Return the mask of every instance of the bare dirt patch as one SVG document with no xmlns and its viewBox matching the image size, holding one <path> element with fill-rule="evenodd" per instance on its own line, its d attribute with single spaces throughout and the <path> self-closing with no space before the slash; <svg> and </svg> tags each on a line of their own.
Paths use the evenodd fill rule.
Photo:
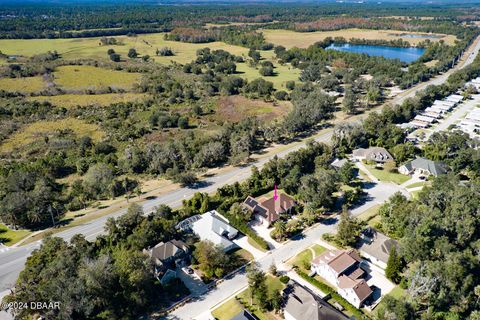
<svg viewBox="0 0 480 320">
<path fill-rule="evenodd" d="M 241 96 L 226 96 L 218 98 L 217 107 L 217 112 L 216 116 L 218 120 L 233 122 L 238 122 L 250 116 L 254 116 L 264 121 L 270 121 L 285 116 L 291 108 L 291 103 L 286 101 L 276 102 L 277 103 L 263 101 L 258 99 L 254 100 Z"/>
</svg>

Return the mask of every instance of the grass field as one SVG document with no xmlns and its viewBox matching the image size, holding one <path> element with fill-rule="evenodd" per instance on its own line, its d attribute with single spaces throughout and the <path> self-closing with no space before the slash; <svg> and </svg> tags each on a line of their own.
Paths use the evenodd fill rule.
<svg viewBox="0 0 480 320">
<path fill-rule="evenodd" d="M 3 224 L 0 224 L 0 243 L 2 243 L 6 245 L 12 245 L 16 243 L 30 234 L 31 234 L 31 232 L 27 230 L 12 230 L 7 227 Z"/>
<path fill-rule="evenodd" d="M 164 39 L 165 33 L 157 33 L 153 34 L 139 35 L 136 37 L 118 36 L 114 37 L 123 45 L 100 45 L 100 38 L 54 39 L 4 40 L 0 40 L 0 47 L 3 53 L 9 55 L 17 55 L 30 56 L 56 50 L 65 59 L 91 58 L 96 59 L 108 59 L 107 51 L 110 47 L 123 56 L 121 57 L 128 60 L 127 53 L 130 48 L 135 48 L 140 55 L 148 55 L 158 62 L 167 63 L 174 61 L 182 64 L 193 60 L 196 56 L 196 51 L 201 48 L 208 47 L 212 50 L 222 49 L 236 55 L 247 55 L 248 49 L 243 47 L 230 45 L 221 42 L 201 43 L 197 44 L 172 41 L 168 41 Z M 174 51 L 175 55 L 170 57 L 156 57 L 156 48 L 169 47 Z"/>
<path fill-rule="evenodd" d="M 287 81 L 293 80 L 298 82 L 301 70 L 297 68 L 293 68 L 289 65 L 281 65 L 274 63 L 276 75 L 273 76 L 263 77 L 259 74 L 259 69 L 252 68 L 245 63 L 240 63 L 236 65 L 240 76 L 250 81 L 261 77 L 268 81 L 272 82 L 275 88 L 279 90 L 286 90 L 285 85 Z M 264 57 L 268 60 L 270 55 L 270 51 L 268 55 L 263 52 L 262 55 Z"/>
<path fill-rule="evenodd" d="M 3 90 L 13 92 L 29 93 L 38 92 L 45 89 L 45 84 L 41 76 L 34 76 L 36 77 L 20 78 L 0 78 L 0 90 Z"/>
<path fill-rule="evenodd" d="M 269 296 L 275 291 L 282 290 L 285 286 L 278 278 L 267 274 L 266 283 L 267 288 Z M 258 319 L 263 320 L 274 320 L 278 319 L 273 312 L 262 312 L 254 302 L 253 308 L 254 310 L 254 314 Z M 240 293 L 237 297 L 245 304 L 250 304 L 250 290 L 246 289 Z"/>
<path fill-rule="evenodd" d="M 313 259 L 312 251 L 312 249 L 315 254 L 315 257 L 327 250 L 326 248 L 321 246 L 317 244 L 315 244 L 315 245 L 301 252 L 293 258 L 292 263 L 293 266 L 296 266 L 303 271 L 307 273 L 311 272 L 310 271 L 309 268 L 305 268 L 305 266 L 309 265 Z"/>
<path fill-rule="evenodd" d="M 70 118 L 60 120 L 44 121 L 39 121 L 28 125 L 18 131 L 4 141 L 0 146 L 0 152 L 6 152 L 11 151 L 18 147 L 24 146 L 50 136 L 61 130 L 70 130 L 78 136 L 90 136 L 95 141 L 100 141 L 103 137 L 103 133 L 97 125 L 87 123 L 81 120 Z"/>
<path fill-rule="evenodd" d="M 232 298 L 222 304 L 217 308 L 212 311 L 212 314 L 215 319 L 222 320 L 230 320 L 236 315 L 243 310 L 243 308 L 242 304 L 238 302 L 235 298 Z"/>
<path fill-rule="evenodd" d="M 271 103 L 259 99 L 255 100 L 249 99 L 245 97 L 237 95 L 238 96 L 226 96 L 218 98 L 217 103 L 217 109 L 214 117 L 218 120 L 222 120 L 232 122 L 238 122 L 250 116 L 254 116 L 265 122 L 268 122 L 286 115 L 290 111 L 292 107 L 290 102 L 282 101 L 275 106 Z"/>
<path fill-rule="evenodd" d="M 348 29 L 333 31 L 302 32 L 298 32 L 286 30 L 280 30 L 268 29 L 262 30 L 267 42 L 271 42 L 277 45 L 281 45 L 287 48 L 296 47 L 305 48 L 314 43 L 323 40 L 328 37 L 343 37 L 347 40 L 351 38 L 358 38 L 370 40 L 393 40 L 402 39 L 407 41 L 414 45 L 426 39 L 418 38 L 411 38 L 402 36 L 406 34 L 416 34 L 412 32 L 408 32 L 391 30 L 372 30 L 351 28 L 353 29 Z M 443 40 L 448 44 L 454 44 L 456 37 L 452 35 L 440 35 L 443 37 L 437 38 L 431 38 L 430 41 L 436 41 Z"/>
<path fill-rule="evenodd" d="M 387 170 L 383 170 L 377 169 L 372 166 L 369 165 L 368 168 L 371 174 L 381 181 L 388 181 L 393 182 L 400 185 L 407 181 L 411 179 L 411 177 L 409 176 L 397 173 L 388 172 Z"/>
<path fill-rule="evenodd" d="M 64 89 L 69 90 L 101 89 L 109 87 L 120 89 L 131 89 L 134 83 L 138 82 L 141 76 L 139 73 L 131 73 L 100 68 L 89 66 L 62 66 L 57 68 L 53 74 L 55 83 Z"/>
<path fill-rule="evenodd" d="M 54 105 L 60 107 L 71 108 L 77 106 L 86 106 L 90 105 L 99 106 L 104 106 L 116 103 L 125 102 L 142 101 L 146 96 L 142 94 L 132 93 L 113 93 L 111 94 L 83 95 L 79 94 L 69 94 L 53 96 L 44 96 L 30 97 L 26 99 L 33 101 L 44 101 L 49 102 Z"/>
</svg>

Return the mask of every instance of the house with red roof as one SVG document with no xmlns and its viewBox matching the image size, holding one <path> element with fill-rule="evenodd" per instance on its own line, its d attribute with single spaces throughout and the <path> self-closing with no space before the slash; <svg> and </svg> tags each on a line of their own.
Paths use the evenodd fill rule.
<svg viewBox="0 0 480 320">
<path fill-rule="evenodd" d="M 279 193 L 277 198 L 273 197 L 261 200 L 258 200 L 250 196 L 246 198 L 242 205 L 244 209 L 250 210 L 253 214 L 254 218 L 262 223 L 266 226 L 270 226 L 279 219 L 281 214 L 287 214 L 291 213 L 293 209 L 297 204 L 295 200 L 287 194 L 283 193 Z"/>
</svg>

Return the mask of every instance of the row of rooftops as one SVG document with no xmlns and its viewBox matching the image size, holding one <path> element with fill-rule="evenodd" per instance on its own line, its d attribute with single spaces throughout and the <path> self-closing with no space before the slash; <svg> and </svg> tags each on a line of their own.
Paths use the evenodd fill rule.
<svg viewBox="0 0 480 320">
<path fill-rule="evenodd" d="M 433 104 L 429 107 L 424 110 L 422 114 L 416 115 L 415 118 L 408 123 L 401 124 L 400 127 L 405 128 L 427 128 L 433 123 L 439 120 L 446 113 L 453 109 L 458 104 L 463 100 L 463 96 L 458 94 L 453 94 L 442 100 L 435 100 Z"/>
<path fill-rule="evenodd" d="M 469 112 L 465 117 L 458 125 L 457 128 L 468 134 L 473 138 L 474 137 L 480 137 L 480 108 L 477 107 Z"/>
</svg>

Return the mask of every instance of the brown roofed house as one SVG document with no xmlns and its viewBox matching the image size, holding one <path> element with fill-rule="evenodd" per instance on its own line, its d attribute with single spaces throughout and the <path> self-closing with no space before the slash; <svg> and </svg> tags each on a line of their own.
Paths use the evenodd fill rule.
<svg viewBox="0 0 480 320">
<path fill-rule="evenodd" d="M 296 201 L 288 195 L 280 192 L 276 201 L 272 195 L 272 197 L 262 201 L 257 200 L 249 195 L 243 203 L 243 207 L 253 212 L 254 218 L 261 222 L 267 226 L 269 226 L 279 219 L 281 214 L 286 213 L 291 213 L 292 209 L 297 205 Z"/>
<path fill-rule="evenodd" d="M 354 249 L 348 250 L 328 250 L 323 253 L 312 261 L 311 266 L 312 271 L 313 271 L 332 284 L 335 284 L 338 288 L 338 293 L 349 302 L 358 308 L 362 306 L 366 299 L 368 299 L 373 292 L 366 282 L 363 278 L 366 273 L 361 267 L 360 263 L 362 260 L 359 255 Z"/>
</svg>

